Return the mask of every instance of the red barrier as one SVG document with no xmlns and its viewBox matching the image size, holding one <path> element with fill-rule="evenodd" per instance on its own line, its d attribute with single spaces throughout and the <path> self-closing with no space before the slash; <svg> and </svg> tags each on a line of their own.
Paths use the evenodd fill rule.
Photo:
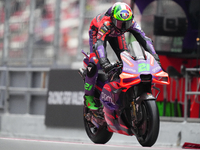
<svg viewBox="0 0 200 150">
<path fill-rule="evenodd" d="M 187 149 L 200 149 L 200 144 L 192 143 L 185 142 L 183 146 L 182 147 L 182 148 Z"/>
</svg>

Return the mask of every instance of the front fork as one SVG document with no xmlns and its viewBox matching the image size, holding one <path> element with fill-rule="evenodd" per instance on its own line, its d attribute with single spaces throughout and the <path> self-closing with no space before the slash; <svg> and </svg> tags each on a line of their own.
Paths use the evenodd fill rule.
<svg viewBox="0 0 200 150">
<path fill-rule="evenodd" d="M 132 114 L 131 114 L 133 118 L 134 116 L 135 120 L 137 120 L 136 109 L 134 101 L 132 101 L 131 104 L 132 110 Z"/>
<path fill-rule="evenodd" d="M 141 121 L 143 117 L 143 113 L 141 107 L 141 105 L 142 101 L 149 100 L 156 100 L 160 92 L 160 89 L 154 86 L 152 87 L 157 90 L 158 90 L 158 92 L 155 98 L 151 93 L 144 93 L 139 96 L 131 102 L 131 106 L 130 106 L 132 110 L 131 112 L 132 120 L 132 124 L 137 124 Z"/>
<path fill-rule="evenodd" d="M 134 126 L 140 123 L 143 118 L 143 114 L 142 110 L 141 105 L 136 103 L 133 101 L 131 102 L 132 112 L 131 110 L 132 121 L 132 126 Z"/>
</svg>

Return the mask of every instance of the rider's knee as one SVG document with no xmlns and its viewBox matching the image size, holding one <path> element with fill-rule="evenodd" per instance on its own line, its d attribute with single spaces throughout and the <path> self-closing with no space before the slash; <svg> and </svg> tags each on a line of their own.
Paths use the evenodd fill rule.
<svg viewBox="0 0 200 150">
<path fill-rule="evenodd" d="M 97 66 L 93 63 L 90 62 L 87 67 L 87 75 L 88 77 L 92 77 L 96 74 L 97 70 Z"/>
</svg>

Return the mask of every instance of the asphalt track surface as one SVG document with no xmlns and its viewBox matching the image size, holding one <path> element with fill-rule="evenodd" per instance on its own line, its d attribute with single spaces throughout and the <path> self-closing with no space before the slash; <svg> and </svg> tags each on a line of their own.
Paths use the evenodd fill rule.
<svg viewBox="0 0 200 150">
<path fill-rule="evenodd" d="M 0 137 L 0 150 L 180 150 L 183 148 L 177 147 L 160 147 L 156 146 L 150 147 L 143 147 L 139 145 L 131 145 L 105 144 L 103 144 L 105 145 L 89 143 L 79 142 L 57 141 L 49 140 L 26 139 L 18 138 L 10 138 Z"/>
</svg>

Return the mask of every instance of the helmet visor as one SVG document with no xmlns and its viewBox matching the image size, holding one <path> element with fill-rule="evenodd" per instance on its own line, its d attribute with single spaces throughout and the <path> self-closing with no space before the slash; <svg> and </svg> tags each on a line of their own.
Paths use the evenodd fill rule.
<svg viewBox="0 0 200 150">
<path fill-rule="evenodd" d="M 127 21 L 123 21 L 117 20 L 117 19 L 113 17 L 113 20 L 112 20 L 114 24 L 118 29 L 122 31 L 126 31 L 127 29 L 131 27 L 132 23 L 132 19 L 131 19 Z"/>
</svg>

